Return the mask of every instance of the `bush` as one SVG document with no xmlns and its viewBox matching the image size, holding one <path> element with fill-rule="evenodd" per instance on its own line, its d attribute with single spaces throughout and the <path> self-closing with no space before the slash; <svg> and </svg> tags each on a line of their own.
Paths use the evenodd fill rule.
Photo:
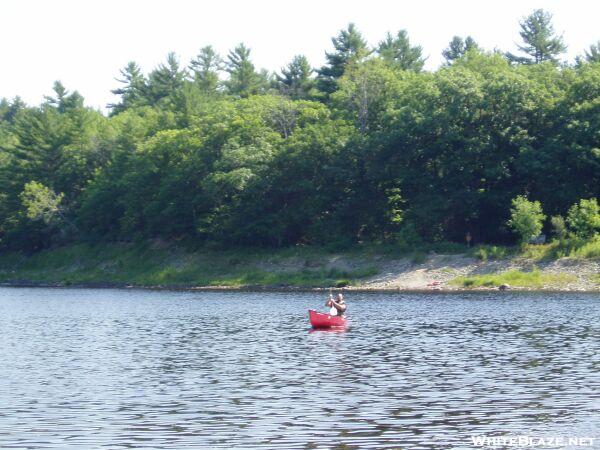
<svg viewBox="0 0 600 450">
<path fill-rule="evenodd" d="M 571 231 L 578 237 L 587 238 L 591 238 L 600 231 L 600 208 L 596 199 L 592 198 L 588 200 L 583 199 L 577 204 L 573 205 L 569 210 L 567 218 L 567 222 Z"/>
<path fill-rule="evenodd" d="M 423 238 L 419 234 L 416 228 L 412 222 L 407 222 L 402 225 L 400 229 L 392 235 L 390 241 L 393 242 L 396 252 L 406 253 L 407 252 L 412 252 L 416 248 L 422 248 L 424 244 Z"/>
<path fill-rule="evenodd" d="M 552 233 L 557 239 L 562 240 L 566 238 L 567 234 L 567 229 L 565 220 L 561 215 L 551 217 L 550 221 L 552 228 Z"/>
<path fill-rule="evenodd" d="M 482 261 L 486 261 L 490 259 L 500 259 L 505 258 L 511 255 L 511 250 L 506 247 L 498 246 L 480 245 L 473 249 L 473 255 L 478 259 Z"/>
<path fill-rule="evenodd" d="M 541 205 L 539 201 L 530 201 L 524 196 L 518 196 L 512 200 L 511 217 L 507 223 L 512 230 L 519 236 L 519 240 L 523 244 L 539 235 L 542 230 L 543 222 L 546 217 L 543 213 Z"/>
</svg>

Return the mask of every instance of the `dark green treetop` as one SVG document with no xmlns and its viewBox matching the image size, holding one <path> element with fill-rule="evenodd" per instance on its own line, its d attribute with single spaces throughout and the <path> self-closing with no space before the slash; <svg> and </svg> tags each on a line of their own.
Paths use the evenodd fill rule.
<svg viewBox="0 0 600 450">
<path fill-rule="evenodd" d="M 180 64 L 178 59 L 174 52 L 168 54 L 166 62 L 161 64 L 154 70 L 150 74 L 148 80 L 148 95 L 153 105 L 163 99 L 168 98 L 179 91 L 183 87 L 186 76 L 186 72 L 180 68 Z"/>
<path fill-rule="evenodd" d="M 204 92 L 212 93 L 217 90 L 219 83 L 219 71 L 223 70 L 223 62 L 219 54 L 210 45 L 202 48 L 197 56 L 190 63 L 189 67 L 192 72 L 195 81 Z"/>
<path fill-rule="evenodd" d="M 584 52 L 585 54 L 585 58 L 587 62 L 594 63 L 600 62 L 600 42 L 599 40 L 596 44 L 592 44 L 589 48 L 589 50 L 585 50 Z"/>
<path fill-rule="evenodd" d="M 445 59 L 447 64 L 450 64 L 457 59 L 461 58 L 464 54 L 471 50 L 479 49 L 479 47 L 475 40 L 471 36 L 467 36 L 464 40 L 461 36 L 454 36 L 450 42 L 447 48 L 442 51 L 442 54 Z"/>
<path fill-rule="evenodd" d="M 230 94 L 244 98 L 257 93 L 265 89 L 268 82 L 265 78 L 266 74 L 257 73 L 254 65 L 250 59 L 251 49 L 241 43 L 229 52 L 226 64 L 226 70 L 230 76 L 225 84 Z"/>
<path fill-rule="evenodd" d="M 401 30 L 394 36 L 387 32 L 386 38 L 378 44 L 377 53 L 386 61 L 403 70 L 411 70 L 419 73 L 423 68 L 425 60 L 422 55 L 423 50 L 421 46 L 411 46 L 407 31 Z"/>
<path fill-rule="evenodd" d="M 317 70 L 318 76 L 318 88 L 328 95 L 336 90 L 336 82 L 344 73 L 348 64 L 358 61 L 366 57 L 370 53 L 366 41 L 353 23 L 350 23 L 347 28 L 340 31 L 337 36 L 333 37 L 332 41 L 335 51 L 325 53 L 327 63 Z"/>
<path fill-rule="evenodd" d="M 0 121 L 5 121 L 13 124 L 14 119 L 18 112 L 26 108 L 27 106 L 20 96 L 15 96 L 13 100 L 9 101 L 4 97 L 0 102 Z"/>
<path fill-rule="evenodd" d="M 523 45 L 518 45 L 518 49 L 528 56 L 521 56 L 515 55 L 510 52 L 506 55 L 510 62 L 521 64 L 537 64 L 547 61 L 558 62 L 557 57 L 566 51 L 567 47 L 564 43 L 562 36 L 558 36 L 555 32 L 552 23 L 552 14 L 541 9 L 537 9 L 530 15 L 524 18 L 520 23 L 521 30 L 519 34 L 523 40 Z"/>
<path fill-rule="evenodd" d="M 55 97 L 47 96 L 45 97 L 48 104 L 55 106 L 60 113 L 64 112 L 70 109 L 83 108 L 84 99 L 76 90 L 71 94 L 59 80 L 54 82 L 53 89 L 55 93 Z"/>
<path fill-rule="evenodd" d="M 110 92 L 121 97 L 120 103 L 107 105 L 111 110 L 111 115 L 117 114 L 129 108 L 145 104 L 145 96 L 147 88 L 146 79 L 142 72 L 141 68 L 134 61 L 130 61 L 120 72 L 121 78 L 116 80 L 123 85 L 122 86 Z"/>
<path fill-rule="evenodd" d="M 276 75 L 279 90 L 284 94 L 295 100 L 311 98 L 314 94 L 315 84 L 315 80 L 311 77 L 313 70 L 309 63 L 308 59 L 303 55 L 296 55 L 290 63 L 281 69 L 281 75 Z"/>
</svg>

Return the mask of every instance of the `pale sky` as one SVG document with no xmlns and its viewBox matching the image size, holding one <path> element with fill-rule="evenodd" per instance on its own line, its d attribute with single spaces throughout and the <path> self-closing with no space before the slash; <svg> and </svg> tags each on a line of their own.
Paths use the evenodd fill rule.
<svg viewBox="0 0 600 450">
<path fill-rule="evenodd" d="M 215 1 L 171 0 L 0 0 L 0 47 L 2 66 L 0 73 L 0 97 L 21 96 L 28 104 L 38 104 L 45 95 L 51 94 L 54 80 L 61 80 L 67 89 L 80 91 L 88 105 L 104 109 L 105 105 L 114 100 L 109 91 L 119 85 L 114 79 L 129 60 L 135 60 L 146 73 L 164 60 L 169 51 L 174 51 L 185 65 L 204 45 L 212 44 L 223 56 L 240 41 L 251 47 L 253 61 L 257 67 L 277 71 L 297 54 L 305 54 L 314 67 L 323 64 L 325 50 L 331 50 L 331 37 L 350 22 L 354 22 L 371 45 L 375 45 L 388 31 L 407 30 L 413 43 L 422 45 L 428 59 L 426 69 L 435 69 L 441 62 L 441 52 L 454 35 L 471 36 L 486 49 L 514 50 L 519 38 L 519 20 L 538 7 L 553 13 L 556 32 L 563 33 L 569 49 L 566 59 L 572 59 L 600 38 L 600 2 L 596 0 L 455 0 L 451 1 L 415 0 L 305 0 L 294 2 L 270 0 L 227 0 Z"/>
</svg>

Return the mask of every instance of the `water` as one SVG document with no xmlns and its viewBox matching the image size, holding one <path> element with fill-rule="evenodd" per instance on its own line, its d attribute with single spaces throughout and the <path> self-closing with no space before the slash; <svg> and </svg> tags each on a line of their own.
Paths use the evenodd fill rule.
<svg viewBox="0 0 600 450">
<path fill-rule="evenodd" d="M 600 296 L 579 294 L 523 294 L 501 293 L 456 295 L 347 294 L 351 327 L 347 332 L 308 332 L 307 308 L 324 308 L 322 295 L 308 293 L 196 293 L 105 290 L 19 289 L 0 288 L 0 448 L 142 448 L 247 449 L 254 448 L 319 449 L 399 448 L 414 449 L 474 449 L 471 436 L 509 436 L 597 438 L 592 446 L 551 446 L 542 448 L 600 448 L 600 357 L 598 351 L 600 332 Z"/>
</svg>

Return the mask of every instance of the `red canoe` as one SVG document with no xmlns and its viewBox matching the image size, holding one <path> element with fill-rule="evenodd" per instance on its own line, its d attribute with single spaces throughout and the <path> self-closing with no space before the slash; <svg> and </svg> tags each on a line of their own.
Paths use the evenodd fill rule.
<svg viewBox="0 0 600 450">
<path fill-rule="evenodd" d="M 336 316 L 332 316 L 328 314 L 319 312 L 313 310 L 309 310 L 309 319 L 311 324 L 313 328 L 321 328 L 344 327 L 347 325 L 347 319 L 344 317 Z"/>
</svg>

